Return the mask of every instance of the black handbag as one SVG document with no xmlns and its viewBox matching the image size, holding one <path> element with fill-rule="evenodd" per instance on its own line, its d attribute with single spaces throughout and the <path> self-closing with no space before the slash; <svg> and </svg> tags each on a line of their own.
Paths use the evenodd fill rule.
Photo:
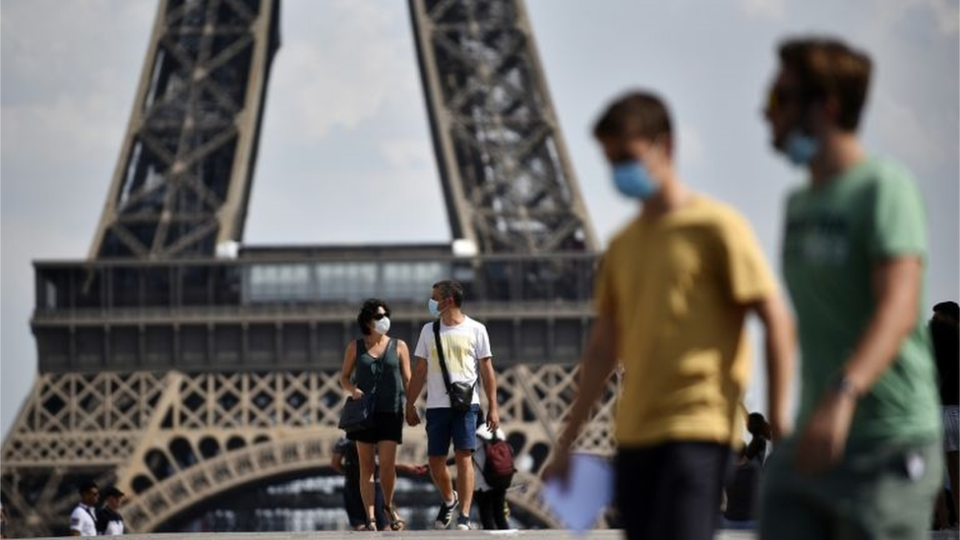
<svg viewBox="0 0 960 540">
<path fill-rule="evenodd" d="M 472 404 L 474 388 L 476 383 L 470 384 L 459 382 L 451 383 L 450 377 L 446 365 L 439 330 L 441 321 L 437 320 L 433 324 L 433 328 L 439 362 L 452 409 L 460 412 L 464 412 L 470 410 Z"/>
<path fill-rule="evenodd" d="M 346 401 L 343 407 L 338 425 L 339 429 L 343 430 L 347 433 L 352 433 L 365 430 L 373 427 L 375 421 L 374 416 L 376 410 L 377 400 L 376 392 L 382 370 L 382 368 L 377 371 L 373 387 L 370 392 L 366 392 L 358 401 L 351 396 L 347 397 Z M 359 355 L 360 339 L 357 342 L 357 360 L 354 365 L 359 368 Z"/>
</svg>

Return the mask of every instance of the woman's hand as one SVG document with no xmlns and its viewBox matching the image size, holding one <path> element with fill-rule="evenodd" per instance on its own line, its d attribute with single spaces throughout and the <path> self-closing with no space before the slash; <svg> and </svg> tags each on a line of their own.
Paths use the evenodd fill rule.
<svg viewBox="0 0 960 540">
<path fill-rule="evenodd" d="M 352 390 L 351 397 L 355 400 L 359 400 L 363 397 L 364 393 L 362 390 L 357 387 L 354 387 L 353 392 Z"/>
</svg>

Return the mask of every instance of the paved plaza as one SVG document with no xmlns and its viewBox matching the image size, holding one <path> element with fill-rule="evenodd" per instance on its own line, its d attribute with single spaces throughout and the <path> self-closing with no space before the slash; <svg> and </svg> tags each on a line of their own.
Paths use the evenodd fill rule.
<svg viewBox="0 0 960 540">
<path fill-rule="evenodd" d="M 191 533 L 127 535 L 138 540 L 359 540 L 365 538 L 390 538 L 410 540 L 438 540 L 442 539 L 471 540 L 490 540 L 495 539 L 514 540 L 551 540 L 555 539 L 600 540 L 621 540 L 622 536 L 621 531 L 613 530 L 604 530 L 592 531 L 584 536 L 578 536 L 566 531 L 558 530 L 459 531 L 446 530 L 436 531 L 368 532 L 340 531 L 306 532 L 239 533 Z M 757 536 L 751 532 L 731 531 L 719 531 L 715 540 L 753 540 Z M 960 540 L 960 534 L 956 531 L 930 532 L 930 540 Z"/>
</svg>

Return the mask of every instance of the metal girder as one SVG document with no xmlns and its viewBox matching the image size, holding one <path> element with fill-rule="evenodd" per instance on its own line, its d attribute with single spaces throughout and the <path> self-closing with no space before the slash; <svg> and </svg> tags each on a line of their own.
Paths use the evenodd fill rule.
<svg viewBox="0 0 960 540">
<path fill-rule="evenodd" d="M 279 0 L 162 0 L 125 141 L 89 257 L 163 258 L 212 255 L 218 243 L 241 240 L 271 59 L 279 40 L 277 26 Z M 453 237 L 474 240 L 481 253 L 547 253 L 557 251 L 596 251 L 597 244 L 567 153 L 535 48 L 532 31 L 521 0 L 409 0 L 428 111 Z"/>
<path fill-rule="evenodd" d="M 115 482 L 132 497 L 127 516 L 136 533 L 154 530 L 185 509 L 202 506 L 233 487 L 318 468 L 329 459 L 342 397 L 334 364 L 325 365 L 316 352 L 342 348 L 340 337 L 352 336 L 353 313 L 299 309 L 291 300 L 330 308 L 327 292 L 338 287 L 317 277 L 296 300 L 263 284 L 237 287 L 241 267 L 204 267 L 220 242 L 241 241 L 271 61 L 279 43 L 279 0 L 161 0 L 128 128 L 88 259 L 136 258 L 150 261 L 85 261 L 84 267 L 50 274 L 38 283 L 33 327 L 41 354 L 41 374 L 2 447 L 2 493 L 13 536 L 63 534 L 79 481 Z M 538 476 L 576 392 L 576 367 L 556 361 L 578 357 L 590 319 L 585 296 L 598 246 L 562 138 L 522 0 L 409 0 L 428 113 L 453 236 L 474 241 L 488 260 L 440 260 L 447 275 L 471 274 L 470 293 L 488 301 L 480 311 L 515 360 L 498 365 L 500 417 L 519 458 L 533 464 L 518 475 L 519 488 L 507 494 L 511 503 L 545 525 L 557 524 L 540 504 Z M 583 450 L 609 455 L 618 384 L 612 379 L 596 415 L 577 443 Z M 426 451 L 421 430 L 399 449 L 406 462 L 424 462 Z M 315 270 L 356 262 L 376 263 L 352 251 L 318 263 Z M 390 263 L 431 262 L 438 254 L 427 250 Z M 309 366 L 283 365 L 284 351 L 302 353 Z M 272 359 L 258 368 L 235 362 L 246 357 Z M 406 324 L 413 328 L 419 320 L 410 303 Z M 73 361 L 54 370 L 44 358 Z M 540 256 L 545 260 L 513 260 L 516 253 Z M 158 372 L 150 368 L 159 356 L 166 362 Z M 304 286 L 288 276 L 282 286 Z M 222 323 L 240 324 L 218 335 Z M 172 258 L 184 268 L 165 268 Z M 319 333 L 313 325 L 332 324 Z"/>
<path fill-rule="evenodd" d="M 151 533 L 185 509 L 196 507 L 238 486 L 293 473 L 322 469 L 329 463 L 330 450 L 342 433 L 336 427 L 343 397 L 337 368 L 294 371 L 241 371 L 230 373 L 136 372 L 41 374 L 2 448 L 2 496 L 11 520 L 10 533 L 15 537 L 65 535 L 69 511 L 76 503 L 75 486 L 90 478 L 103 485 L 113 482 L 131 498 L 123 513 L 132 532 Z M 515 479 L 516 488 L 508 491 L 508 500 L 543 525 L 559 525 L 539 501 L 540 473 L 577 391 L 577 368 L 570 366 L 523 364 L 498 370 L 498 393 L 502 425 L 521 462 L 529 462 Z M 614 453 L 611 425 L 618 396 L 618 378 L 611 379 L 593 422 L 586 426 L 576 445 L 580 450 L 606 455 Z M 408 428 L 397 458 L 404 463 L 426 462 L 426 435 L 422 428 Z"/>
<path fill-rule="evenodd" d="M 475 241 L 481 253 L 546 253 L 558 251 L 595 251 L 598 246 L 569 158 L 539 61 L 530 24 L 522 0 L 409 0 L 421 74 L 448 215 L 454 237 Z"/>
<path fill-rule="evenodd" d="M 213 256 L 218 243 L 241 240 L 242 236 L 271 61 L 279 45 L 279 0 L 161 0 L 128 128 L 95 237 L 88 258 L 163 258 Z"/>
</svg>

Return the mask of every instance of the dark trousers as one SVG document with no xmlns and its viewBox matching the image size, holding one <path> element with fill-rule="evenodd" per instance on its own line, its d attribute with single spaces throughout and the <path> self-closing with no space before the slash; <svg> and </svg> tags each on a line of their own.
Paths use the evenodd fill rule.
<svg viewBox="0 0 960 540">
<path fill-rule="evenodd" d="M 730 453 L 729 446 L 716 443 L 694 442 L 671 442 L 643 448 L 622 448 L 618 451 L 616 467 L 616 497 L 620 515 L 629 540 L 669 538 L 679 540 L 712 540 L 718 520 L 722 488 Z"/>
<path fill-rule="evenodd" d="M 474 491 L 474 501 L 478 509 L 482 526 L 484 530 L 504 530 L 510 528 L 507 521 L 506 493 L 506 489 L 494 489 L 486 491 Z"/>
<path fill-rule="evenodd" d="M 343 495 L 345 510 L 346 510 L 351 528 L 355 528 L 362 525 L 366 525 L 367 519 L 365 507 L 362 499 L 359 482 L 358 480 L 352 480 L 348 477 L 345 481 Z M 386 530 L 389 526 L 389 519 L 384 508 L 384 498 L 381 486 L 378 480 L 375 484 L 375 514 L 377 518 L 377 525 L 379 530 Z"/>
</svg>

